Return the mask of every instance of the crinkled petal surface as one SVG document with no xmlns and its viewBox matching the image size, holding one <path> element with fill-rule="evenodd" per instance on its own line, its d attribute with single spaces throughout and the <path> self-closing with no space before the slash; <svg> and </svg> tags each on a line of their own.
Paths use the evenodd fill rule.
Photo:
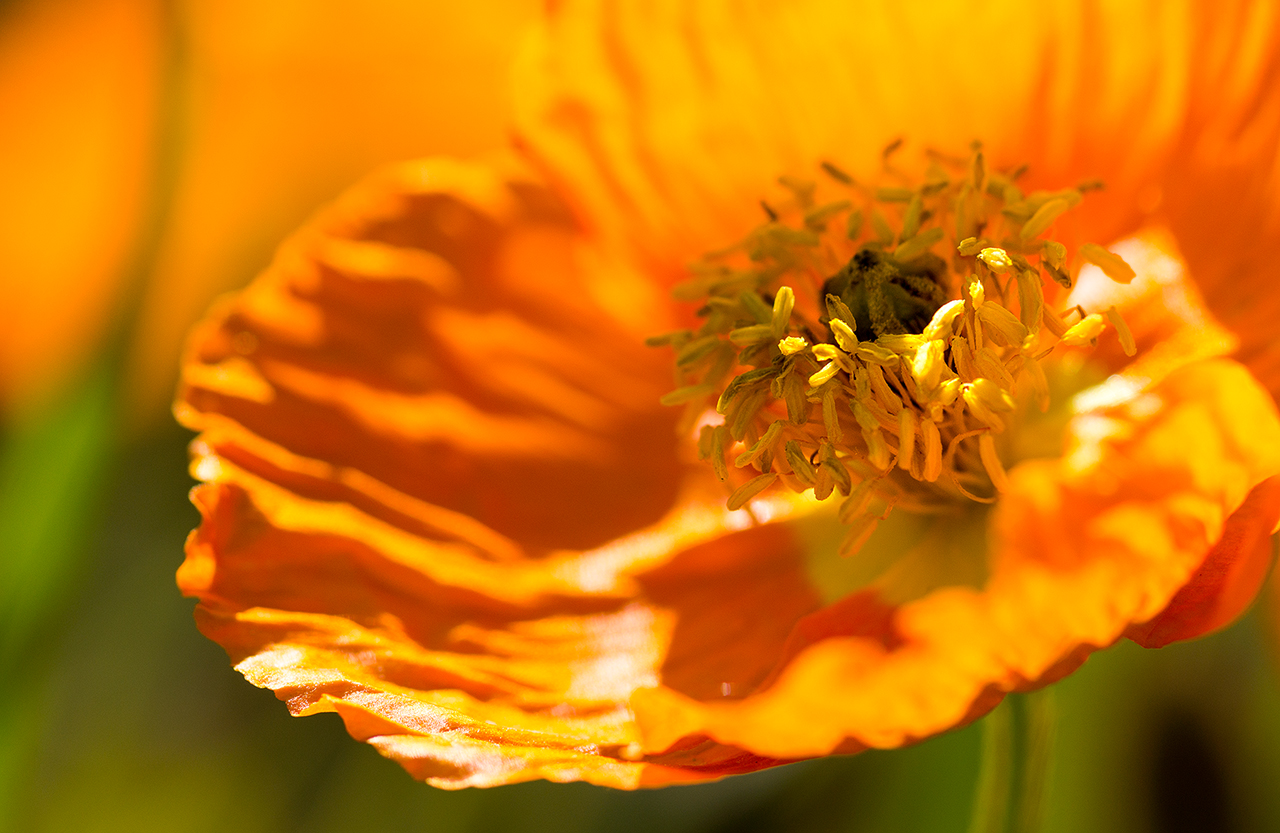
<svg viewBox="0 0 1280 833">
<path fill-rule="evenodd" d="M 763 766 L 754 756 L 693 740 L 670 754 L 671 765 L 621 760 L 637 739 L 626 702 L 636 688 L 655 685 L 662 673 L 695 680 L 717 663 L 761 678 L 770 653 L 753 647 L 783 640 L 792 620 L 814 605 L 790 542 L 775 529 L 746 529 L 745 512 L 730 515 L 690 485 L 676 453 L 672 414 L 657 403 L 670 374 L 664 356 L 643 346 L 637 327 L 663 323 L 666 303 L 646 284 L 583 247 L 561 206 L 534 182 L 479 167 L 439 160 L 390 169 L 356 189 L 283 246 L 274 265 L 246 292 L 225 304 L 194 334 L 177 415 L 201 434 L 194 451 L 204 525 L 192 537 L 178 583 L 201 600 L 197 619 L 251 681 L 278 691 L 296 713 L 337 710 L 353 732 L 439 786 L 486 785 L 538 777 L 626 786 L 711 776 Z M 707 667 L 705 647 L 720 653 Z"/>
<path fill-rule="evenodd" d="M 1185 362 L 1123 396 L 1079 410 L 1066 426 L 1061 456 L 1024 461 L 1010 470 L 1011 492 L 976 525 L 978 569 L 963 577 L 911 560 L 833 601 L 808 565 L 815 512 L 803 499 L 762 501 L 733 513 L 706 466 L 686 461 L 670 412 L 656 403 L 671 381 L 667 355 L 642 347 L 642 337 L 671 325 L 663 288 L 587 236 L 553 195 L 520 169 L 436 160 L 388 169 L 350 192 L 285 244 L 272 267 L 245 292 L 225 302 L 192 336 L 177 413 L 200 436 L 193 447 L 203 525 L 190 537 L 178 584 L 198 599 L 197 620 L 251 682 L 275 691 L 296 715 L 335 710 L 353 734 L 439 787 L 491 785 L 535 778 L 635 787 L 719 777 L 814 755 L 900 745 L 973 719 L 1010 691 L 1050 682 L 1126 632 L 1152 644 L 1199 633 L 1235 613 L 1261 543 L 1279 515 L 1280 425 L 1273 401 L 1240 365 L 1218 357 Z"/>
</svg>

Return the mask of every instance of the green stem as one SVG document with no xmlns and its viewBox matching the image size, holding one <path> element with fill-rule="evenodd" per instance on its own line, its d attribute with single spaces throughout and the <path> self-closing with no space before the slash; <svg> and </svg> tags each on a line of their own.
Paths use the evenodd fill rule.
<svg viewBox="0 0 1280 833">
<path fill-rule="evenodd" d="M 981 757 L 969 833 L 1003 833 L 1006 827 L 1014 770 L 1014 732 L 1013 709 L 1006 699 L 982 721 Z"/>
<path fill-rule="evenodd" d="M 982 725 L 981 757 L 969 833 L 1005 833 L 1012 821 L 1014 833 L 1038 833 L 1043 829 L 1047 796 L 1051 775 L 1057 718 L 1052 689 L 1025 695 L 1016 695 L 1006 700 L 985 718 Z"/>
<path fill-rule="evenodd" d="M 1057 728 L 1057 711 L 1053 689 L 1049 688 L 1024 696 L 1023 701 L 1023 715 L 1025 723 L 1021 792 L 1017 817 L 1016 833 L 1039 833 L 1044 827 L 1047 794 L 1052 772 L 1052 767 Z"/>
</svg>

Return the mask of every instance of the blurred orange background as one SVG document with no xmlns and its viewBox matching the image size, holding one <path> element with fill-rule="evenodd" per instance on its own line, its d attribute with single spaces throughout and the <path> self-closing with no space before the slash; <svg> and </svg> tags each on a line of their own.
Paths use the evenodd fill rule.
<svg viewBox="0 0 1280 833">
<path fill-rule="evenodd" d="M 506 144 L 507 77 L 520 32 L 537 9 L 534 0 L 502 0 L 480 4 L 276 0 L 270 3 L 194 0 L 25 0 L 4 7 L 0 43 L 0 106 L 8 126 L 0 136 L 0 291 L 5 299 L 0 326 L 0 391 L 11 409 L 47 395 L 102 341 L 112 315 L 124 313 L 129 291 L 142 293 L 130 346 L 132 379 L 141 406 L 155 413 L 171 394 L 179 347 L 186 330 L 215 294 L 241 285 L 266 264 L 273 246 L 318 205 L 382 162 L 433 154 L 477 154 Z"/>
</svg>

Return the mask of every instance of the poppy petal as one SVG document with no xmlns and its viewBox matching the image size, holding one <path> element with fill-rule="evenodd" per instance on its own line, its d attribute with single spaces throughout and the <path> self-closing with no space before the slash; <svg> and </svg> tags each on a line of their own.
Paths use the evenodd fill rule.
<svg viewBox="0 0 1280 833">
<path fill-rule="evenodd" d="M 694 781 L 775 765 L 780 761 L 694 737 L 643 761 L 627 703 L 633 691 L 663 679 L 692 693 L 720 696 L 727 679 L 746 689 L 765 676 L 792 623 L 817 605 L 784 530 L 775 525 L 726 534 L 723 514 L 698 520 L 680 512 L 668 523 L 608 548 L 537 569 L 497 565 L 491 588 L 423 562 L 444 559 L 430 550 L 415 564 L 374 538 L 376 523 L 362 521 L 369 543 L 307 526 L 300 511 L 329 512 L 238 478 L 201 487 L 195 496 L 206 521 L 192 537 L 178 581 L 186 593 L 200 597 L 196 618 L 202 632 L 223 646 L 250 683 L 274 690 L 296 716 L 333 710 L 341 715 L 353 737 L 368 741 L 419 777 L 443 787 L 487 786 L 537 778 L 587 781 L 621 788 Z M 619 585 L 589 593 L 603 575 Z"/>
<path fill-rule="evenodd" d="M 520 139 L 600 232 L 637 243 L 662 263 L 675 263 L 735 240 L 763 219 L 757 201 L 770 195 L 778 175 L 817 176 L 818 161 L 829 160 L 857 176 L 876 173 L 882 148 L 898 137 L 914 146 L 963 155 L 974 138 L 986 143 L 991 163 L 1002 168 L 1030 164 L 1030 185 L 1056 188 L 1098 176 L 1108 185 L 1103 193 L 1091 196 L 1087 222 L 1077 232 L 1105 243 L 1135 228 L 1157 192 L 1163 167 L 1172 157 L 1197 94 L 1208 94 L 1187 73 L 1210 46 L 1225 73 L 1241 83 L 1213 91 L 1214 95 L 1250 95 L 1250 66 L 1223 45 L 1260 15 L 1248 3 L 1156 2 L 1053 3 L 1030 12 L 1021 4 L 1006 2 L 962 5 L 794 0 L 757 3 L 564 0 L 527 49 L 517 83 L 517 116 Z"/>
<path fill-rule="evenodd" d="M 1215 316 L 1241 339 L 1239 356 L 1276 396 L 1280 397 L 1280 348 L 1274 336 L 1280 316 L 1280 295 L 1274 279 L 1275 257 L 1280 241 L 1280 11 L 1268 4 L 1252 4 L 1246 11 L 1230 10 L 1227 20 L 1234 24 L 1224 29 L 1197 65 L 1196 83 L 1201 87 L 1185 133 L 1162 185 L 1164 219 L 1177 237 L 1180 249 Z"/>
<path fill-rule="evenodd" d="M 587 280 L 570 223 L 552 197 L 529 182 L 508 181 L 483 169 L 440 161 L 392 168 L 355 189 L 282 247 L 272 269 L 195 331 L 177 413 L 186 426 L 202 431 L 200 457 L 222 460 L 311 496 L 377 508 L 380 516 L 421 529 L 449 528 L 456 535 L 478 536 L 492 559 L 594 546 L 659 519 L 674 499 L 678 478 L 672 415 L 658 404 L 669 374 L 665 358 L 597 302 L 607 284 L 614 302 L 630 303 L 660 327 L 666 308 L 633 277 L 594 261 Z"/>
<path fill-rule="evenodd" d="M 1189 582 L 1183 586 L 1162 612 L 1151 621 L 1127 629 L 1126 636 L 1145 647 L 1153 648 L 1209 633 L 1230 623 L 1252 603 L 1275 560 L 1275 548 L 1272 533 L 1280 514 L 1280 478 L 1271 478 L 1254 488 L 1246 502 L 1230 517 L 1221 537 Z"/>
<path fill-rule="evenodd" d="M 223 303 L 193 335 L 176 413 L 201 434 L 193 446 L 203 524 L 191 537 L 177 583 L 200 600 L 196 619 L 252 683 L 274 689 L 296 715 L 337 710 L 351 731 L 441 787 L 489 785 L 533 778 L 588 781 L 622 787 L 702 779 L 774 764 L 748 752 L 693 739 L 664 758 L 640 762 L 627 703 L 633 691 L 664 677 L 697 693 L 759 682 L 795 619 L 818 606 L 791 540 L 778 526 L 755 527 L 747 510 L 731 513 L 702 466 L 686 470 L 676 454 L 672 412 L 657 403 L 670 373 L 663 353 L 644 347 L 635 327 L 663 323 L 665 304 L 623 269 L 581 250 L 575 228 L 551 197 L 526 176 L 438 159 L 391 168 L 355 189 L 285 244 L 272 267 L 245 292 Z M 771 608 L 763 617 L 735 604 L 745 598 Z"/>
</svg>

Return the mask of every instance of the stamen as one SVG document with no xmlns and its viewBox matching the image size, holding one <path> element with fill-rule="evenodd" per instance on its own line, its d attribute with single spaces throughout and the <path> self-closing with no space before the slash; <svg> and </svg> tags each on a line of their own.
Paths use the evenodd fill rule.
<svg viewBox="0 0 1280 833">
<path fill-rule="evenodd" d="M 978 258 L 996 274 L 1004 274 L 1013 268 L 1013 262 L 1006 251 L 1002 249 L 993 247 L 990 247 L 981 249 Z"/>
<path fill-rule="evenodd" d="M 1017 277 L 1017 283 L 1019 306 L 1019 319 L 1028 332 L 1033 333 L 1039 329 L 1044 307 L 1044 300 L 1043 289 L 1039 275 L 1031 270 L 1019 270 Z"/>
<path fill-rule="evenodd" d="M 859 345 L 859 341 L 853 329 L 843 320 L 837 317 L 830 320 L 829 323 L 833 335 L 839 348 L 847 352 L 855 352 Z"/>
<path fill-rule="evenodd" d="M 798 336 L 789 336 L 779 341 L 779 350 L 785 356 L 793 356 L 803 351 L 809 346 L 807 341 L 803 338 Z"/>
<path fill-rule="evenodd" d="M 853 185 L 853 178 L 845 172 L 829 162 L 823 161 L 820 165 L 821 169 L 830 176 L 842 184 L 847 185 Z"/>
<path fill-rule="evenodd" d="M 1080 247 L 1080 254 L 1089 262 L 1097 266 L 1110 278 L 1119 283 L 1129 284 L 1136 276 L 1136 271 L 1121 257 L 1096 244 L 1088 243 Z"/>
<path fill-rule="evenodd" d="M 906 177 L 888 163 L 897 143 L 883 157 L 891 185 L 864 186 L 831 162 L 822 162 L 822 179 L 779 178 L 787 197 L 761 202 L 769 220 L 736 246 L 706 256 L 675 295 L 701 304 L 702 326 L 649 339 L 675 349 L 678 386 L 662 402 L 686 408 L 683 426 L 706 422 L 711 400 L 722 423 L 701 428 L 697 453 L 729 488 L 728 507 L 737 510 L 779 483 L 824 501 L 836 492 L 846 496 L 837 515 L 848 528 L 841 552 L 855 552 L 893 507 L 932 512 L 955 501 L 990 502 L 1010 485 L 1000 450 L 1018 446 L 996 438 L 1021 424 L 1020 402 L 1048 410 L 1050 387 L 1041 362 L 1059 346 L 1093 345 L 1110 322 L 1127 354 L 1134 354 L 1133 338 L 1115 308 L 1074 319 L 1053 301 L 1072 283 L 1066 246 L 1041 237 L 1081 201 L 1084 188 L 1024 194 L 1015 183 L 1024 170 L 991 170 L 978 146 L 965 163 L 935 154 L 919 188 L 900 184 Z M 1130 281 L 1133 270 L 1113 253 L 1090 243 L 1076 253 L 1117 281 Z"/>
<path fill-rule="evenodd" d="M 1125 354 L 1131 357 L 1136 354 L 1136 345 L 1131 332 L 1115 306 L 1110 306 L 1106 313 L 1108 319 L 1117 333 L 1118 338 Z"/>
<path fill-rule="evenodd" d="M 789 287 L 783 286 L 776 295 L 771 314 L 770 326 L 773 339 L 779 339 L 785 333 L 795 302 L 793 290 Z"/>
<path fill-rule="evenodd" d="M 1094 313 L 1084 318 L 1079 322 L 1067 329 L 1061 338 L 1063 344 L 1071 346 L 1093 346 L 1105 327 L 1102 317 Z"/>
<path fill-rule="evenodd" d="M 911 471 L 914 458 L 917 417 L 915 409 L 904 408 L 899 411 L 899 442 L 898 463 L 900 468 L 906 471 Z"/>
<path fill-rule="evenodd" d="M 903 241 L 894 251 L 894 258 L 900 261 L 909 261 L 914 259 L 930 249 L 937 243 L 941 241 L 944 235 L 943 229 L 935 227 L 919 234 L 914 234 Z"/>
<path fill-rule="evenodd" d="M 937 423 L 931 419 L 925 419 L 922 424 L 922 431 L 924 451 L 924 463 L 922 475 L 923 480 L 930 483 L 937 481 L 941 473 L 942 467 L 942 449 L 941 434 Z"/>
<path fill-rule="evenodd" d="M 863 213 L 859 210 L 854 210 L 849 216 L 846 225 L 846 235 L 849 240 L 856 240 L 860 237 L 863 221 Z"/>
<path fill-rule="evenodd" d="M 1052 223 L 1071 206 L 1066 199 L 1059 199 L 1050 200 L 1039 207 L 1023 226 L 1019 233 L 1019 237 L 1023 241 L 1031 240 L 1047 230 Z"/>
<path fill-rule="evenodd" d="M 979 448 L 981 461 L 993 484 L 998 492 L 1006 492 L 1009 488 L 1007 475 L 996 451 L 993 438 L 990 432 L 979 436 Z"/>
<path fill-rule="evenodd" d="M 731 511 L 735 511 L 743 507 L 777 480 L 778 476 L 775 472 L 758 476 L 734 491 L 727 501 L 727 508 Z"/>
</svg>

